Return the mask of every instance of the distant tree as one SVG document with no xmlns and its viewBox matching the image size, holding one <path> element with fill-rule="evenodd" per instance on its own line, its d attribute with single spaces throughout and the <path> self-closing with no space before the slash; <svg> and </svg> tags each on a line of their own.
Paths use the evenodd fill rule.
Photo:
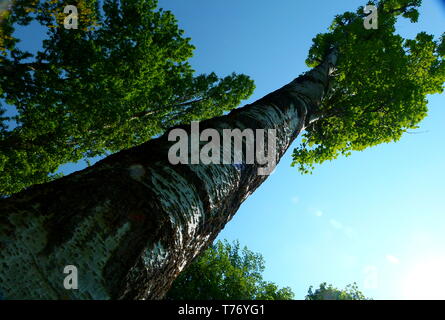
<svg viewBox="0 0 445 320">
<path fill-rule="evenodd" d="M 183 299 L 215 300 L 216 299 L 222 300 L 226 299 L 241 300 L 290 300 L 294 298 L 294 294 L 289 287 L 279 288 L 275 283 L 264 281 L 262 275 L 265 267 L 263 258 L 261 254 L 252 252 L 245 246 L 242 250 L 238 241 L 231 243 L 218 241 L 197 257 L 189 267 L 178 276 L 165 298 L 178 300 Z"/>
<path fill-rule="evenodd" d="M 341 290 L 334 287 L 330 284 L 329 285 L 325 282 L 320 284 L 320 287 L 314 291 L 312 286 L 309 288 L 308 293 L 305 298 L 305 300 L 370 300 L 365 297 L 363 293 L 359 290 L 357 284 L 355 283 L 346 286 L 345 289 Z"/>
<path fill-rule="evenodd" d="M 193 54 L 194 47 L 178 27 L 176 19 L 171 12 L 156 9 L 157 0 L 75 0 L 71 1 L 16 0 L 11 11 L 1 11 L 3 19 L 0 28 L 0 120 L 0 194 L 8 195 L 31 185 L 49 180 L 61 164 L 125 149 L 138 145 L 163 132 L 168 128 L 179 123 L 216 117 L 238 106 L 241 100 L 248 98 L 254 90 L 253 81 L 246 76 L 233 74 L 220 79 L 215 73 L 196 75 L 187 61 Z M 37 23 L 46 29 L 46 37 L 36 54 L 21 50 L 18 45 L 23 40 L 15 37 L 14 32 L 17 27 L 27 26 L 32 22 Z M 79 12 L 78 29 L 65 29 L 63 23 L 67 15 L 62 12 L 67 4 L 76 6 Z M 14 107 L 18 114 L 11 112 L 5 115 L 5 111 Z"/>
</svg>

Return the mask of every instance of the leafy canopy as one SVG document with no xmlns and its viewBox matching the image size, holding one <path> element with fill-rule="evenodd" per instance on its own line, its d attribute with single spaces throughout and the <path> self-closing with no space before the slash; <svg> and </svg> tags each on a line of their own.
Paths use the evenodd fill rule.
<svg viewBox="0 0 445 320">
<path fill-rule="evenodd" d="M 166 297 L 168 299 L 181 300 L 186 299 L 209 300 L 290 300 L 294 298 L 293 292 L 287 287 L 279 289 L 277 285 L 271 282 L 267 282 L 263 280 L 262 275 L 264 268 L 264 259 L 260 254 L 252 252 L 245 247 L 241 249 L 238 241 L 231 243 L 218 241 L 197 257 L 187 269 L 182 272 L 174 282 Z"/>
<path fill-rule="evenodd" d="M 294 150 L 292 166 L 297 166 L 302 173 L 310 173 L 315 164 L 334 159 L 341 155 L 349 156 L 353 150 L 359 151 L 378 144 L 399 140 L 405 131 L 418 128 L 418 124 L 427 114 L 427 94 L 442 93 L 445 80 L 445 33 L 438 41 L 431 35 L 421 32 L 413 39 L 406 39 L 395 33 L 395 23 L 400 16 L 417 22 L 421 0 L 382 0 L 368 2 L 378 7 L 378 29 L 365 29 L 363 22 L 365 16 L 363 6 L 355 12 L 349 12 L 336 16 L 327 33 L 318 34 L 314 39 L 306 62 L 311 68 L 320 63 L 330 50 L 336 49 L 338 53 L 338 62 L 332 80 L 332 87 L 315 113 L 316 120 L 306 128 L 301 145 Z"/>
<path fill-rule="evenodd" d="M 11 11 L 1 11 L 0 46 L 0 164 L 0 194 L 7 195 L 34 184 L 48 181 L 61 164 L 117 151 L 140 144 L 159 134 L 175 124 L 214 117 L 235 107 L 254 92 L 254 83 L 247 76 L 233 74 L 220 79 L 215 73 L 196 75 L 187 61 L 193 54 L 194 47 L 178 27 L 176 19 L 171 12 L 157 9 L 157 0 L 16 0 Z M 18 45 L 21 40 L 15 36 L 15 28 L 27 26 L 35 22 L 46 29 L 46 38 L 36 53 L 21 50 Z M 79 14 L 78 29 L 65 29 L 63 23 L 66 16 L 63 12 L 65 5 L 76 5 Z"/>
<path fill-rule="evenodd" d="M 363 293 L 359 290 L 357 284 L 355 283 L 347 285 L 345 289 L 341 290 L 334 287 L 330 284 L 329 285 L 325 282 L 320 284 L 319 288 L 314 291 L 312 286 L 309 288 L 308 293 L 305 298 L 305 300 L 370 300 L 365 297 Z"/>
</svg>

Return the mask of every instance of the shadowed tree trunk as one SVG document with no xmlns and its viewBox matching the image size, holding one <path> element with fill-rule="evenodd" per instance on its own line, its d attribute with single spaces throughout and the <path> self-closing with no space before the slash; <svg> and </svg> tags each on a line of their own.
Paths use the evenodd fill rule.
<svg viewBox="0 0 445 320">
<path fill-rule="evenodd" d="M 90 167 L 50 183 L 35 186 L 0 201 L 0 293 L 7 299 L 39 298 L 48 299 L 161 299 L 175 278 L 195 256 L 208 246 L 237 211 L 241 204 L 268 177 L 257 173 L 259 164 L 225 165 L 171 165 L 168 160 L 168 149 L 174 142 L 168 141 L 166 134 L 141 145 L 112 155 Z M 225 129 L 276 129 L 277 145 L 277 161 L 281 158 L 292 142 L 312 119 L 328 88 L 329 76 L 337 60 L 336 51 L 332 51 L 322 64 L 278 90 L 247 106 L 234 110 L 227 115 L 200 122 L 200 131 L 206 128 Z M 66 265 L 75 265 L 78 271 L 78 290 L 66 290 L 63 285 L 66 275 L 63 271 Z M 189 133 L 190 127 L 180 126 Z"/>
</svg>

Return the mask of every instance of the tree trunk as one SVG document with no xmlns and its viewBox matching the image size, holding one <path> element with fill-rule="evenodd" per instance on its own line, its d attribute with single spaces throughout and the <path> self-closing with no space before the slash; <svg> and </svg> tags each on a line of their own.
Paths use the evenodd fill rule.
<svg viewBox="0 0 445 320">
<path fill-rule="evenodd" d="M 249 165 L 211 164 L 171 165 L 168 160 L 168 151 L 173 142 L 168 141 L 167 134 L 136 147 L 111 155 L 91 167 L 49 183 L 34 186 L 0 202 L 0 294 L 7 299 L 162 299 L 175 278 L 195 256 L 208 246 L 237 211 L 240 205 L 268 176 L 257 174 L 258 164 Z M 200 122 L 200 130 L 214 128 L 221 132 L 223 128 L 276 129 L 278 161 L 309 121 L 319 105 L 328 88 L 329 76 L 336 62 L 337 53 L 333 50 L 321 65 L 254 103 L 234 110 L 227 115 Z M 78 289 L 67 290 L 64 286 L 64 267 L 72 264 L 78 269 Z M 189 133 L 191 128 L 180 126 Z"/>
</svg>

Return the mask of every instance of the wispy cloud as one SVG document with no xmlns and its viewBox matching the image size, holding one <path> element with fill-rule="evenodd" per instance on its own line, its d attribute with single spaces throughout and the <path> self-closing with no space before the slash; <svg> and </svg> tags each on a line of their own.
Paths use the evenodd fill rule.
<svg viewBox="0 0 445 320">
<path fill-rule="evenodd" d="M 398 258 L 393 255 L 389 254 L 388 254 L 384 257 L 386 257 L 387 261 L 391 263 L 392 264 L 397 264 L 401 261 Z"/>
<path fill-rule="evenodd" d="M 334 219 L 330 219 L 329 221 L 332 227 L 334 227 L 336 229 L 341 229 L 343 228 L 343 224 L 338 221 Z"/>
<path fill-rule="evenodd" d="M 378 287 L 378 270 L 376 266 L 372 265 L 366 265 L 363 270 L 364 274 L 364 278 L 363 285 L 365 289 L 377 289 Z"/>
<path fill-rule="evenodd" d="M 339 221 L 335 219 L 330 219 L 329 222 L 331 226 L 335 229 L 340 231 L 344 233 L 347 237 L 352 238 L 356 237 L 356 233 L 354 229 L 351 227 L 345 225 Z"/>
<path fill-rule="evenodd" d="M 310 214 L 312 214 L 317 217 L 320 217 L 324 215 L 323 211 L 315 207 L 308 207 L 307 210 Z"/>
<path fill-rule="evenodd" d="M 312 207 L 308 207 L 308 211 L 317 217 L 322 217 L 323 221 L 327 221 L 331 227 L 343 233 L 348 237 L 350 238 L 354 238 L 357 236 L 356 232 L 353 228 L 348 226 L 344 224 L 338 220 L 333 218 L 329 218 L 329 213 L 327 216 L 322 210 Z"/>
<path fill-rule="evenodd" d="M 345 227 L 344 226 L 343 230 L 346 235 L 351 238 L 354 238 L 356 235 L 356 231 L 351 227 L 347 227 L 349 226 Z"/>
<path fill-rule="evenodd" d="M 294 204 L 298 204 L 300 200 L 298 196 L 294 196 L 291 198 L 291 202 Z"/>
</svg>

